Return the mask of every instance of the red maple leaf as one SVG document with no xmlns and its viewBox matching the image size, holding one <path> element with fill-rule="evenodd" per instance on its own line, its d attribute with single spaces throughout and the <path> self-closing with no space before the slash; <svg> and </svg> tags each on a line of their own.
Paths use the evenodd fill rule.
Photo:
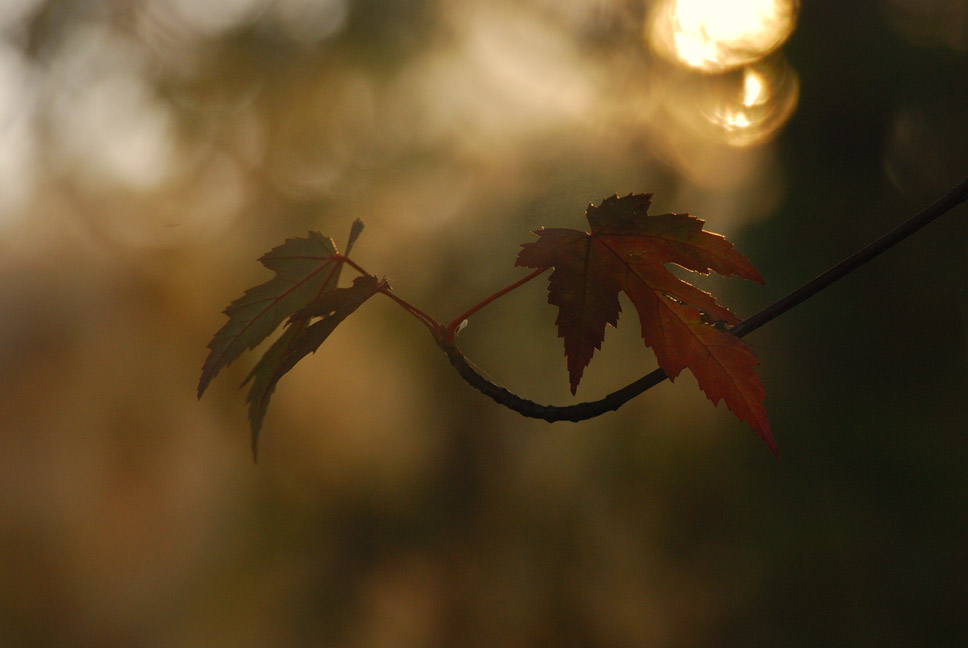
<svg viewBox="0 0 968 648">
<path fill-rule="evenodd" d="M 515 265 L 533 268 L 555 267 L 549 279 L 549 302 L 560 310 L 556 321 L 559 337 L 563 337 L 572 393 L 576 392 L 583 371 L 603 342 L 606 323 L 616 327 L 621 309 L 617 293 L 624 292 L 638 311 L 644 343 L 653 349 L 659 363 L 671 380 L 688 367 L 714 405 L 722 399 L 738 418 L 748 423 L 773 452 L 777 453 L 763 403 L 765 391 L 753 367 L 757 363 L 751 347 L 726 329 L 741 320 L 709 294 L 674 276 L 665 266 L 668 262 L 705 275 L 713 271 L 728 277 L 734 275 L 762 283 L 761 275 L 723 236 L 702 230 L 704 221 L 687 214 L 648 215 L 652 194 L 631 194 L 624 197 L 612 196 L 597 207 L 590 205 L 586 213 L 592 232 L 556 228 L 538 230 L 539 240 L 523 245 Z"/>
</svg>

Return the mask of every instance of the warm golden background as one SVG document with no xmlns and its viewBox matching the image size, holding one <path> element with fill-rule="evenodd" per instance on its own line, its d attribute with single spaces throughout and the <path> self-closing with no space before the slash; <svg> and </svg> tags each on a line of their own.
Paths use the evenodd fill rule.
<svg viewBox="0 0 968 648">
<path fill-rule="evenodd" d="M 200 402 L 194 394 L 207 343 L 229 301 L 270 276 L 255 258 L 284 239 L 318 229 L 342 245 L 355 216 L 368 223 L 353 257 L 412 301 L 444 321 L 524 273 L 511 262 L 537 226 L 584 227 L 584 206 L 612 193 L 655 192 L 655 211 L 691 211 L 736 242 L 768 280 L 763 287 L 736 281 L 703 281 L 744 316 L 778 298 L 914 212 L 968 172 L 968 4 L 963 0 L 815 1 L 798 8 L 782 0 L 1 0 L 0 28 L 0 647 L 527 646 L 958 646 L 968 644 L 968 387 L 968 216 L 965 206 L 748 339 L 759 354 L 780 461 L 724 408 L 711 407 L 688 376 L 648 392 L 613 414 L 579 424 L 535 422 L 503 409 L 460 382 L 422 327 L 384 298 L 374 298 L 280 384 L 265 424 L 259 467 L 251 463 L 241 380 L 256 358 L 245 356 L 223 372 Z M 459 341 L 493 378 L 534 400 L 572 403 L 543 281 L 538 280 L 475 316 Z M 578 396 L 595 399 L 655 367 L 630 308 L 587 372 Z"/>
</svg>

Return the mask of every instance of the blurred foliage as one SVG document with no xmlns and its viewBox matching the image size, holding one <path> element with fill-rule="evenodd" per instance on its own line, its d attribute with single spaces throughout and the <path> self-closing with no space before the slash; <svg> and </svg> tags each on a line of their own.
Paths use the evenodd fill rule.
<svg viewBox="0 0 968 648">
<path fill-rule="evenodd" d="M 580 226 L 583 207 L 613 193 L 655 191 L 658 211 L 691 211 L 731 238 L 766 276 L 766 287 L 717 285 L 716 292 L 745 315 L 802 283 L 919 208 L 964 175 L 968 158 L 965 0 L 803 3 L 788 41 L 763 48 L 754 62 L 713 73 L 653 51 L 646 29 L 678 6 L 669 2 L 528 0 L 5 0 L 0 7 L 0 309 L 0 645 L 7 646 L 591 646 L 953 646 L 968 643 L 964 415 L 968 369 L 967 221 L 962 208 L 748 339 L 759 354 L 780 461 L 722 408 L 710 408 L 693 384 L 662 385 L 611 415 L 577 425 L 534 422 L 502 410 L 461 383 L 421 329 L 389 304 L 369 303 L 284 381 L 264 427 L 260 467 L 252 468 L 237 383 L 252 366 L 237 361 L 201 403 L 193 394 L 208 335 L 225 321 L 218 309 L 246 287 L 265 279 L 253 259 L 280 240 L 315 228 L 341 241 L 355 216 L 368 222 L 354 255 L 426 311 L 445 319 L 521 275 L 511 266 L 519 242 L 540 225 Z M 566 371 L 542 287 L 529 287 L 480 312 L 461 335 L 461 344 L 495 379 L 534 399 L 569 403 Z M 654 367 L 626 320 L 583 379 L 582 396 L 600 396 Z M 744 1 L 744 16 L 767 16 L 769 3 Z"/>
</svg>

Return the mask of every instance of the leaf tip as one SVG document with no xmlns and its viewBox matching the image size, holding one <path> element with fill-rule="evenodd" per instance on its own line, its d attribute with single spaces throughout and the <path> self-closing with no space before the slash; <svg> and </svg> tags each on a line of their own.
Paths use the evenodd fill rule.
<svg viewBox="0 0 968 648">
<path fill-rule="evenodd" d="M 779 459 L 780 455 L 779 449 L 771 431 L 769 422 L 764 413 L 762 416 L 755 420 L 745 419 L 754 432 L 767 446 L 774 458 Z"/>
<path fill-rule="evenodd" d="M 779 450 L 777 445 L 769 430 L 768 429 L 761 433 L 760 434 L 761 438 L 766 444 L 770 451 L 776 459 L 780 458 Z"/>
<path fill-rule="evenodd" d="M 569 381 L 571 394 L 575 396 L 582 377 L 584 368 L 588 364 L 587 360 L 584 364 L 578 365 L 574 359 L 566 353 L 569 373 Z"/>
<path fill-rule="evenodd" d="M 348 256 L 356 241 L 364 229 L 364 223 L 361 219 L 357 218 L 352 223 L 347 244 L 345 250 L 344 254 Z"/>
<path fill-rule="evenodd" d="M 202 396 L 206 390 L 213 377 L 213 374 L 205 368 L 202 372 L 196 391 L 197 399 L 201 399 Z"/>
<path fill-rule="evenodd" d="M 764 286 L 765 280 L 759 271 L 749 260 L 743 257 L 746 263 L 745 272 L 740 275 L 742 278 L 753 281 Z"/>
</svg>

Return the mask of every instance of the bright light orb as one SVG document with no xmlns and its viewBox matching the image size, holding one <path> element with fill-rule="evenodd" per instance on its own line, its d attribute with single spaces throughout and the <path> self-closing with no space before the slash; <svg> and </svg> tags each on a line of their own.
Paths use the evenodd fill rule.
<svg viewBox="0 0 968 648">
<path fill-rule="evenodd" d="M 794 29 L 797 10 L 797 0 L 665 0 L 658 3 L 646 26 L 646 38 L 660 56 L 683 66 L 709 72 L 717 72 L 742 66 L 760 59 L 776 49 L 787 39 Z"/>
<path fill-rule="evenodd" d="M 731 83 L 723 83 L 720 92 L 708 93 L 699 100 L 701 112 L 723 143 L 736 147 L 742 147 L 760 144 L 771 139 L 790 117 L 797 103 L 799 84 L 795 74 L 784 61 L 768 61 L 744 68 L 741 72 L 731 74 L 730 82 L 736 77 L 736 90 L 730 90 Z"/>
</svg>

